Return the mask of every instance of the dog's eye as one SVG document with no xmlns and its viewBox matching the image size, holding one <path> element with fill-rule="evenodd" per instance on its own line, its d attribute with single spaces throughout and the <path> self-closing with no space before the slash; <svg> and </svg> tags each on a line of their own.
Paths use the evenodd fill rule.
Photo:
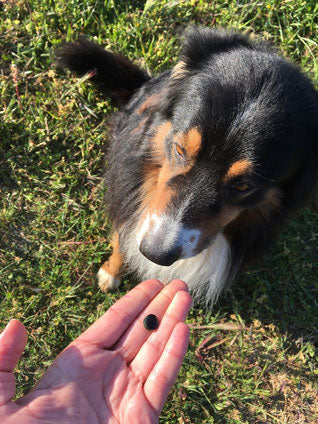
<svg viewBox="0 0 318 424">
<path fill-rule="evenodd" d="M 250 187 L 246 184 L 242 183 L 237 183 L 239 184 L 234 184 L 233 183 L 232 188 L 237 191 L 244 192 L 248 190 L 249 188 Z"/>
<path fill-rule="evenodd" d="M 180 145 L 176 143 L 175 145 L 175 149 L 178 155 L 182 157 L 184 157 L 184 150 Z"/>
</svg>

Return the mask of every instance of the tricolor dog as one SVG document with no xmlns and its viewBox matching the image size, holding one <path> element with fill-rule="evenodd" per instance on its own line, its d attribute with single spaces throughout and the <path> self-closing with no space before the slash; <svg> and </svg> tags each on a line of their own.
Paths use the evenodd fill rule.
<svg viewBox="0 0 318 424">
<path fill-rule="evenodd" d="M 179 64 L 157 76 L 151 76 L 122 55 L 108 51 L 84 38 L 64 45 L 57 55 L 59 63 L 80 75 L 92 72 L 92 81 L 122 107 L 111 118 L 106 180 L 108 213 L 113 227 L 112 245 L 113 253 L 98 271 L 99 286 L 104 291 L 118 287 L 125 271 L 135 271 L 140 279 L 156 278 L 166 283 L 176 278 L 186 281 L 194 295 L 213 302 L 220 292 L 234 277 L 238 271 L 257 258 L 268 249 L 287 220 L 300 208 L 310 204 L 317 207 L 316 193 L 318 178 L 318 95 L 309 79 L 295 66 L 284 59 L 268 44 L 255 41 L 237 32 L 193 27 L 185 33 Z"/>
</svg>

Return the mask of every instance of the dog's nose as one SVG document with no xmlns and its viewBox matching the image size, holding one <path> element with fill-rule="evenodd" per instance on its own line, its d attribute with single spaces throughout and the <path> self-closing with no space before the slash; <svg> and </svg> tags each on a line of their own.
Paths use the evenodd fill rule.
<svg viewBox="0 0 318 424">
<path fill-rule="evenodd" d="M 155 263 L 162 266 L 168 266 L 172 265 L 175 261 L 179 259 L 182 249 L 179 247 L 175 247 L 167 251 L 167 250 L 162 249 L 158 241 L 154 240 L 150 243 L 145 237 L 140 244 L 139 250 L 146 258 Z"/>
<path fill-rule="evenodd" d="M 168 266 L 172 265 L 176 260 L 181 259 L 188 258 L 197 254 L 197 247 L 201 232 L 197 229 L 192 229 L 184 227 L 179 220 L 172 216 L 166 215 L 159 216 L 154 214 L 148 216 L 144 221 L 139 232 L 138 239 L 140 252 L 147 258 L 158 265 Z"/>
</svg>

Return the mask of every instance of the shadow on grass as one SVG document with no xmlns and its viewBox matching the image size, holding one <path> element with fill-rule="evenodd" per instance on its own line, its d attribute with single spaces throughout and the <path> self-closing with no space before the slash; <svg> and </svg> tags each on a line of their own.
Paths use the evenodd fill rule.
<svg viewBox="0 0 318 424">
<path fill-rule="evenodd" d="M 318 248 L 317 244 L 318 232 L 318 215 L 304 209 L 283 231 L 268 256 L 264 257 L 258 264 L 241 275 L 234 284 L 230 292 L 220 299 L 217 307 L 224 311 L 235 310 L 243 319 L 247 323 L 257 319 L 266 324 L 273 323 L 279 327 L 281 331 L 289 333 L 289 335 L 316 343 L 318 342 L 318 301 L 317 297 L 318 287 Z"/>
</svg>

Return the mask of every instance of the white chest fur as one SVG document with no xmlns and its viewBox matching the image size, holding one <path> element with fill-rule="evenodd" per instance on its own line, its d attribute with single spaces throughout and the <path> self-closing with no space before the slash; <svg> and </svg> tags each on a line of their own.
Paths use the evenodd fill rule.
<svg viewBox="0 0 318 424">
<path fill-rule="evenodd" d="M 137 238 L 137 231 L 133 231 L 123 240 L 121 240 L 121 249 L 125 255 L 125 260 L 130 270 L 136 273 L 141 280 L 145 280 L 155 278 L 166 284 L 175 279 L 181 279 L 187 283 L 193 296 L 208 303 L 213 303 L 221 292 L 229 276 L 230 254 L 230 248 L 228 243 L 224 236 L 220 233 L 216 238 L 213 244 L 194 257 L 179 260 L 167 267 L 158 265 L 150 261 L 140 253 Z"/>
</svg>

